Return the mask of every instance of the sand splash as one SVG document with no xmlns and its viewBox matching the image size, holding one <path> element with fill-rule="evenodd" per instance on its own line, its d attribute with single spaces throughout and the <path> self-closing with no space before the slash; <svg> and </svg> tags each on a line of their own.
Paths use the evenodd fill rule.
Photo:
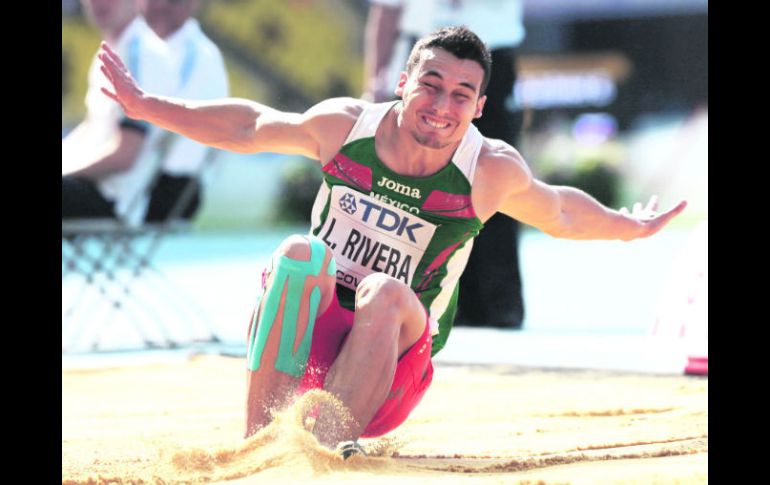
<svg viewBox="0 0 770 485">
<path fill-rule="evenodd" d="M 275 414 L 275 421 L 250 438 L 243 440 L 243 396 L 242 361 L 211 357 L 183 364 L 62 373 L 62 483 L 68 485 L 179 485 L 183 484 L 252 485 L 284 483 L 400 485 L 456 485 L 479 484 L 570 483 L 577 485 L 659 483 L 700 484 L 708 482 L 708 380 L 685 377 L 646 376 L 589 372 L 518 372 L 471 368 L 445 368 L 428 395 L 405 424 L 391 437 L 360 441 L 370 456 L 344 460 L 320 444 L 311 432 L 313 409 L 334 407 L 334 398 L 321 391 L 310 392 L 287 409 Z"/>
<path fill-rule="evenodd" d="M 237 445 L 208 449 L 195 448 L 176 451 L 165 449 L 160 451 L 157 461 L 145 464 L 144 471 L 116 470 L 121 476 L 103 476 L 63 481 L 63 485 L 150 485 L 174 485 L 210 483 L 238 479 L 274 469 L 291 470 L 292 479 L 309 479 L 337 471 L 354 470 L 375 470 L 388 465 L 379 457 L 392 456 L 400 446 L 396 440 L 380 440 L 367 445 L 367 457 L 354 456 L 344 461 L 340 455 L 322 445 L 310 431 L 313 423 L 312 411 L 318 406 L 331 407 L 343 416 L 346 407 L 336 398 L 324 390 L 313 390 L 306 393 L 285 410 L 274 412 L 274 420 L 267 426 Z"/>
</svg>

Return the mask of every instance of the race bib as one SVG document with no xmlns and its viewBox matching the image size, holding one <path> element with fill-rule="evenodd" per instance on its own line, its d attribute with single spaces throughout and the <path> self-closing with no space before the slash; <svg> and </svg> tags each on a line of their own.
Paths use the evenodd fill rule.
<svg viewBox="0 0 770 485">
<path fill-rule="evenodd" d="M 319 234 L 333 252 L 337 267 L 337 282 L 354 290 L 364 277 L 375 272 L 382 272 L 392 276 L 410 286 L 415 272 L 436 230 L 436 226 L 415 215 L 344 186 L 332 186 L 329 212 Z"/>
</svg>

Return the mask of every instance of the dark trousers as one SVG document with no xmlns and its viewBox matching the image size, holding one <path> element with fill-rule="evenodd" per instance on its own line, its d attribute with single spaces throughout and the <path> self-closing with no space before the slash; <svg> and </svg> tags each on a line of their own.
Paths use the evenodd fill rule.
<svg viewBox="0 0 770 485">
<path fill-rule="evenodd" d="M 62 219 L 91 218 L 114 218 L 113 202 L 103 197 L 94 183 L 86 178 L 71 176 L 63 176 L 61 189 L 62 193 Z"/>
<path fill-rule="evenodd" d="M 177 209 L 176 218 L 190 219 L 197 211 L 200 205 L 202 196 L 200 183 L 195 179 L 184 176 L 173 176 L 161 173 L 153 188 L 145 220 L 147 222 L 160 222 L 167 219 L 178 203 L 183 203 L 183 207 Z M 94 183 L 86 178 L 66 176 L 62 178 L 62 219 L 83 218 L 114 218 L 114 203 L 104 198 Z M 184 202 L 178 202 L 187 189 L 189 183 L 191 191 Z"/>
<path fill-rule="evenodd" d="M 459 282 L 460 287 L 456 325 L 506 327 L 520 328 L 523 322 L 524 308 L 519 262 L 518 245 L 519 222 L 498 212 L 486 222 L 484 228 L 475 240 L 468 264 Z M 521 113 L 510 111 L 505 105 L 506 99 L 511 95 L 516 78 L 516 54 L 513 48 L 492 50 L 492 73 L 486 93 L 487 98 L 482 117 L 473 122 L 485 137 L 500 139 L 515 146 L 521 127 Z"/>
<path fill-rule="evenodd" d="M 175 218 L 190 219 L 197 211 L 201 202 L 201 187 L 198 180 L 187 176 L 173 176 L 166 174 L 161 174 L 152 191 L 148 208 L 145 218 L 145 222 L 162 222 L 172 214 Z M 184 197 L 189 184 L 192 184 L 189 188 L 191 192 L 186 195 L 186 201 L 179 201 L 180 197 Z M 175 204 L 183 204 L 182 208 L 176 208 Z M 177 213 L 171 214 L 171 211 L 176 209 Z"/>
</svg>

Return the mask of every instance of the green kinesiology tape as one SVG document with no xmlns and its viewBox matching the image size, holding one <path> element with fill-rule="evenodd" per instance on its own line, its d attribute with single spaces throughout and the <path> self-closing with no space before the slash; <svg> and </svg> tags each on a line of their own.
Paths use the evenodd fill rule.
<svg viewBox="0 0 770 485">
<path fill-rule="evenodd" d="M 255 317 L 259 322 L 253 322 L 248 346 L 247 361 L 248 368 L 253 371 L 257 370 L 267 341 L 278 313 L 284 286 L 286 291 L 279 348 L 275 364 L 277 370 L 296 377 L 303 375 L 309 355 L 313 331 L 321 296 L 321 290 L 317 285 L 311 290 L 309 302 L 308 322 L 304 335 L 296 353 L 293 352 L 298 326 L 299 312 L 303 290 L 308 276 L 319 276 L 323 265 L 326 245 L 319 239 L 309 236 L 311 252 L 310 261 L 300 261 L 283 256 L 278 257 L 274 267 L 272 284 L 261 297 L 265 299 L 263 308 Z M 327 274 L 336 275 L 335 260 L 330 258 Z"/>
</svg>

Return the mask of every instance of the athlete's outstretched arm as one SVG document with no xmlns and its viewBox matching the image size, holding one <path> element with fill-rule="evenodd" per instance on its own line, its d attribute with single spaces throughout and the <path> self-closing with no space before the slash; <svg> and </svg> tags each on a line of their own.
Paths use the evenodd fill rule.
<svg viewBox="0 0 770 485">
<path fill-rule="evenodd" d="M 573 239 L 618 239 L 627 241 L 652 236 L 663 228 L 686 207 L 687 203 L 683 200 L 669 210 L 662 212 L 657 211 L 657 196 L 653 196 L 645 206 L 640 203 L 635 204 L 631 213 L 625 207 L 619 211 L 608 208 L 583 191 L 573 187 L 548 185 L 534 178 L 519 154 L 512 150 L 505 155 L 511 158 L 508 180 L 516 180 L 510 186 L 499 210 L 504 213 L 521 221 L 534 226 L 555 237 Z"/>
<path fill-rule="evenodd" d="M 312 117 L 306 114 L 286 113 L 249 100 L 234 98 L 200 101 L 189 100 L 153 95 L 142 90 L 131 76 L 120 58 L 104 41 L 97 57 L 101 60 L 101 70 L 110 81 L 112 89 L 102 89 L 103 93 L 119 103 L 128 117 L 147 121 L 162 128 L 172 131 L 213 147 L 244 153 L 267 151 L 301 155 L 319 159 L 319 147 L 318 134 L 314 130 Z"/>
</svg>

